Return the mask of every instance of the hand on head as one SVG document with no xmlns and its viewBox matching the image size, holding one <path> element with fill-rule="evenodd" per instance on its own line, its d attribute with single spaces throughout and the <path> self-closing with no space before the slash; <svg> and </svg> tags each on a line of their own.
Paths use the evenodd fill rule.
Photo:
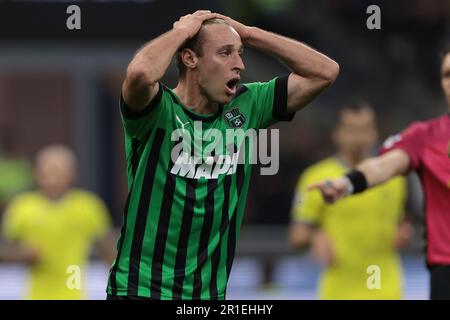
<svg viewBox="0 0 450 320">
<path fill-rule="evenodd" d="M 218 17 L 216 13 L 212 13 L 208 10 L 199 10 L 194 13 L 183 16 L 177 21 L 173 25 L 173 29 L 180 30 L 186 33 L 189 39 L 195 36 L 200 29 L 204 21 Z"/>
</svg>

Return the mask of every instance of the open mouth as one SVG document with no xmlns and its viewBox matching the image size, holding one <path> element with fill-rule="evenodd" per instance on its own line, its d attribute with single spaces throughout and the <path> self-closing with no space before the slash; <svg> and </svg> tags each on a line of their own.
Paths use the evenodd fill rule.
<svg viewBox="0 0 450 320">
<path fill-rule="evenodd" d="M 230 92 L 231 93 L 235 93 L 237 85 L 240 79 L 238 78 L 234 78 L 230 80 L 226 83 L 226 86 Z"/>
</svg>

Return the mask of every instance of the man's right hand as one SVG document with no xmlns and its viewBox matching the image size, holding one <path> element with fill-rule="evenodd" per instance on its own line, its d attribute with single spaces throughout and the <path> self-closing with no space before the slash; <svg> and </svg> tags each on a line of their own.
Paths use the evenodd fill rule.
<svg viewBox="0 0 450 320">
<path fill-rule="evenodd" d="M 173 29 L 185 32 L 187 35 L 188 39 L 192 38 L 197 34 L 201 27 L 203 22 L 217 17 L 217 13 L 212 13 L 208 10 L 199 10 L 194 13 L 186 15 L 182 17 L 177 21 L 173 25 Z"/>
<path fill-rule="evenodd" d="M 17 243 L 7 242 L 0 245 L 0 261 L 3 261 L 17 263 L 23 263 L 30 266 L 36 265 L 40 259 L 40 254 L 38 250 L 34 248 L 28 246 L 24 246 Z"/>
<path fill-rule="evenodd" d="M 350 182 L 347 177 L 343 177 L 333 180 L 325 180 L 315 184 L 308 186 L 307 189 L 309 191 L 316 189 L 320 190 L 324 199 L 326 203 L 332 204 L 348 195 L 350 192 Z"/>
</svg>

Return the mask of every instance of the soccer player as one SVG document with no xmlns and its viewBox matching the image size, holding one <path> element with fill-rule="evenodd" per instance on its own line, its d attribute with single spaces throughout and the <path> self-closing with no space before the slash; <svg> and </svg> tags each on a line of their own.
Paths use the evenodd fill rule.
<svg viewBox="0 0 450 320">
<path fill-rule="evenodd" d="M 450 166 L 450 115 L 447 113 L 435 119 L 413 123 L 401 133 L 388 139 L 385 143 L 380 156 L 363 161 L 356 169 L 335 180 L 326 180 L 310 186 L 311 189 L 318 188 L 327 202 L 332 203 L 348 195 L 360 193 L 367 189 L 384 183 L 393 177 L 406 174 L 411 171 L 415 171 L 419 175 L 424 192 L 425 199 L 426 249 L 426 260 L 430 273 L 430 299 L 450 299 Z M 441 84 L 450 111 L 450 49 L 446 49 L 442 57 L 441 70 Z"/>
<path fill-rule="evenodd" d="M 92 245 L 97 241 L 99 242 L 100 254 L 110 265 L 114 256 L 114 243 L 110 236 L 110 218 L 106 206 L 97 196 L 89 192 L 70 187 L 75 177 L 75 156 L 71 150 L 61 145 L 51 145 L 41 150 L 36 157 L 35 170 L 35 178 L 39 190 L 21 194 L 12 199 L 6 209 L 2 227 L 2 235 L 8 242 L 3 244 L 0 249 L 0 261 L 23 263 L 29 266 L 30 272 L 30 283 L 27 298 L 42 300 L 65 299 L 80 299 L 85 298 L 84 285 L 84 270 Z"/>
<path fill-rule="evenodd" d="M 346 199 L 339 203 L 332 205 L 325 204 L 318 190 L 306 191 L 305 187 L 328 177 L 340 177 L 364 159 L 369 157 L 378 137 L 373 109 L 366 103 L 358 102 L 346 106 L 340 110 L 338 123 L 332 135 L 337 151 L 336 155 L 323 160 L 305 170 L 299 181 L 293 206 L 289 236 L 291 245 L 298 250 L 310 245 L 314 255 L 325 267 L 319 284 L 319 295 L 321 299 L 401 299 L 402 275 L 400 262 L 396 250 L 410 238 L 411 226 L 402 221 L 406 191 L 405 178 L 396 178 L 363 194 Z M 381 273 L 378 284 L 367 280 L 373 271 L 371 266 L 376 266 Z"/>
<path fill-rule="evenodd" d="M 216 159 L 235 159 L 240 144 L 223 146 L 224 152 L 210 157 L 198 165 L 172 157 L 174 146 L 173 133 L 180 130 L 193 136 L 195 127 L 201 125 L 203 129 L 215 129 L 224 135 L 227 129 L 247 130 L 265 128 L 278 121 L 291 120 L 295 113 L 309 103 L 334 81 L 340 69 L 333 60 L 301 43 L 254 27 L 248 27 L 228 17 L 205 10 L 201 10 L 183 17 L 173 25 L 173 29 L 153 40 L 138 51 L 127 68 L 120 105 L 125 134 L 128 182 L 130 187 L 116 259 L 111 269 L 107 291 L 109 299 L 224 299 L 238 235 L 245 207 L 250 175 L 250 164 L 231 164 Z M 291 71 L 289 75 L 275 78 L 268 82 L 238 85 L 244 66 L 242 55 L 245 44 L 260 49 L 284 62 Z M 175 54 L 179 71 L 179 80 L 175 89 L 171 89 L 160 82 Z M 216 143 L 204 138 L 193 147 L 200 148 Z"/>
</svg>

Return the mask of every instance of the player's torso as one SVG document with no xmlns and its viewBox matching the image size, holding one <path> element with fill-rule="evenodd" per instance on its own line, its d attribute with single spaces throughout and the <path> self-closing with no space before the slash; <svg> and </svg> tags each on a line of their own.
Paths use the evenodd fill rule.
<svg viewBox="0 0 450 320">
<path fill-rule="evenodd" d="M 404 198 L 405 186 L 402 178 L 397 178 L 383 185 L 363 193 L 346 198 L 332 205 L 325 205 L 323 216 L 323 228 L 331 237 L 336 249 L 338 257 L 345 264 L 351 264 L 363 259 L 378 259 L 382 257 L 391 257 L 394 253 L 392 245 L 398 222 L 402 214 L 401 209 Z M 336 160 L 327 164 L 323 171 L 336 177 L 342 176 L 349 170 Z"/>
<path fill-rule="evenodd" d="M 450 120 L 450 115 L 445 115 L 428 123 L 422 157 L 422 162 L 418 172 L 422 182 L 425 196 L 425 215 L 427 231 L 427 259 L 430 264 L 450 264 L 450 235 L 448 231 L 450 227 Z"/>
<path fill-rule="evenodd" d="M 435 179 L 438 184 L 443 189 L 449 192 L 450 188 L 450 115 L 445 116 L 432 121 L 428 126 L 425 137 L 426 141 L 424 144 L 422 160 L 422 172 L 418 172 L 424 177 L 426 176 Z"/>
<path fill-rule="evenodd" d="M 255 137 L 257 131 L 253 129 L 249 117 L 241 107 L 241 103 L 249 103 L 243 99 L 235 99 L 225 106 L 221 106 L 217 112 L 207 115 L 198 114 L 190 110 L 179 102 L 173 95 L 166 93 L 163 98 L 168 106 L 168 111 L 161 115 L 157 125 L 143 149 L 143 153 L 140 157 L 138 173 L 135 177 L 145 177 L 148 166 L 154 163 L 155 173 L 152 182 L 140 180 L 138 184 L 153 184 L 152 192 L 156 192 L 161 202 L 168 179 L 174 180 L 173 203 L 182 208 L 185 201 L 188 184 L 196 186 L 196 204 L 203 205 L 208 193 L 222 186 L 226 177 L 233 181 L 230 185 L 233 190 L 236 184 L 236 175 L 239 165 L 248 166 L 250 161 L 244 161 L 250 159 L 252 151 L 249 136 Z M 214 182 L 213 190 L 208 189 L 208 185 Z M 140 201 L 141 196 L 137 193 L 135 201 Z"/>
<path fill-rule="evenodd" d="M 161 297 L 172 297 L 174 288 L 180 284 L 180 275 L 185 276 L 183 296 L 192 297 L 193 277 L 199 277 L 202 263 L 212 270 L 221 269 L 219 276 L 202 272 L 201 277 L 205 278 L 202 296 L 212 294 L 208 290 L 210 281 L 217 284 L 217 293 L 222 297 L 226 282 L 226 264 L 230 262 L 229 252 L 234 252 L 234 245 L 243 213 L 245 181 L 249 178 L 249 163 L 239 162 L 245 135 L 252 126 L 248 116 L 240 106 L 243 100 L 235 99 L 231 103 L 220 108 L 216 113 L 209 115 L 200 115 L 188 109 L 166 92 L 163 97 L 166 110 L 159 118 L 149 137 L 143 146 L 133 181 L 127 218 L 127 223 L 133 231 L 124 237 L 124 247 L 132 247 L 122 255 L 129 255 L 129 260 L 142 264 L 138 285 L 137 294 L 147 296 L 150 281 L 158 282 L 160 272 L 164 273 L 162 283 L 158 284 L 161 288 Z M 142 234 L 142 249 L 137 253 L 133 246 L 138 233 Z"/>
<path fill-rule="evenodd" d="M 41 262 L 49 268 L 53 266 L 57 267 L 67 262 L 81 263 L 80 259 L 85 253 L 87 243 L 89 240 L 84 235 L 84 231 L 82 217 L 83 204 L 77 201 L 70 193 L 60 200 L 51 201 L 36 193 L 33 197 L 28 197 L 26 206 L 23 207 L 26 212 L 27 218 L 24 227 L 23 239 L 38 250 L 42 257 Z"/>
<path fill-rule="evenodd" d="M 400 263 L 393 246 L 394 238 L 401 212 L 398 210 L 402 207 L 405 187 L 402 178 L 397 178 L 381 186 L 357 195 L 352 196 L 342 200 L 333 205 L 327 205 L 324 210 L 323 227 L 331 239 L 335 256 L 335 264 L 325 270 L 320 283 L 320 294 L 323 299 L 400 299 Z M 373 291 L 368 289 L 366 284 L 369 276 L 368 270 L 369 266 L 378 266 L 382 272 L 382 290 Z M 349 170 L 337 160 L 327 162 L 323 169 L 330 178 L 340 177 Z"/>
</svg>

